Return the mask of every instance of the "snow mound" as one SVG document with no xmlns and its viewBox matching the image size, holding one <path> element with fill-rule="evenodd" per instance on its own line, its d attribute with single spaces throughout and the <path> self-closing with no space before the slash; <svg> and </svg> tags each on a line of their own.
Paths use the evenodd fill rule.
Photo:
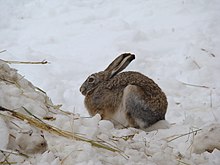
<svg viewBox="0 0 220 165">
<path fill-rule="evenodd" d="M 214 124 L 212 124 L 207 126 L 203 128 L 201 132 L 198 133 L 198 135 L 196 135 L 193 143 L 193 152 L 200 154 L 206 151 L 211 152 L 213 152 L 214 149 L 216 149 L 220 150 L 220 124 L 218 123 Z"/>
<path fill-rule="evenodd" d="M 7 118 L 2 124 L 2 129 L 6 134 L 0 136 L 6 140 L 0 144 L 3 148 L 6 147 L 8 135 L 7 132 L 7 126 L 10 132 L 18 132 L 15 136 L 15 144 L 21 148 L 15 148 L 26 153 L 29 157 L 15 154 L 11 154 L 7 157 L 8 161 L 27 164 L 51 164 L 55 165 L 64 164 L 120 164 L 178 164 L 182 162 L 186 164 L 208 164 L 212 160 L 219 161 L 218 157 L 220 152 L 215 150 L 213 154 L 209 153 L 204 153 L 205 157 L 202 155 L 191 154 L 190 148 L 193 138 L 193 133 L 189 132 L 187 137 L 183 135 L 189 131 L 188 125 L 183 126 L 175 124 L 168 129 L 159 129 L 155 131 L 147 132 L 133 128 L 115 129 L 113 125 L 110 121 L 102 120 L 99 114 L 91 118 L 81 118 L 80 116 L 69 113 L 58 112 L 46 94 L 40 91 L 31 83 L 2 61 L 0 63 L 0 90 L 2 98 L 0 104 L 10 109 L 15 110 L 21 113 L 27 113 L 24 109 L 30 110 L 30 113 L 47 123 L 67 131 L 77 134 L 82 135 L 87 138 L 98 142 L 100 141 L 117 150 L 116 152 L 110 151 L 106 149 L 95 147 L 91 143 L 78 140 L 73 140 L 51 134 L 51 133 L 34 128 L 29 125 L 27 121 L 23 121 L 13 118 L 8 118 L 10 114 L 1 112 L 3 119 Z M 213 127 L 204 129 L 212 132 L 211 137 L 219 137 L 219 125 Z M 23 134 L 19 134 L 18 128 L 26 130 Z M 50 115 L 54 120 L 43 120 Z M 5 155 L 1 155 L 1 161 L 5 161 Z M 12 146 L 12 141 L 9 140 L 8 146 Z M 197 145 L 194 142 L 194 152 Z M 35 134 L 27 131 L 31 129 Z M 196 149 L 201 153 L 203 152 L 201 149 Z M 31 146 L 35 146 L 34 150 L 35 152 Z M 42 151 L 45 151 L 42 155 Z M 43 150 L 38 150 L 43 148 Z"/>
<path fill-rule="evenodd" d="M 50 115 L 50 111 L 52 103 L 48 97 L 39 90 L 37 92 L 37 87 L 33 86 L 31 82 L 27 81 L 24 77 L 17 73 L 18 72 L 14 69 L 10 68 L 7 64 L 0 60 L 0 97 L 1 95 L 0 104 L 1 106 L 6 108 L 13 109 L 18 109 L 22 107 L 29 109 L 30 112 L 33 113 L 38 116 L 44 117 L 48 115 Z"/>
</svg>

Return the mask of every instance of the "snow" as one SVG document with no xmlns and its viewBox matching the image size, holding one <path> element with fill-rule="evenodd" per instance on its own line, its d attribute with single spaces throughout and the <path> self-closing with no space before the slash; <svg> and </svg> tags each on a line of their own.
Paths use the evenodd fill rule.
<svg viewBox="0 0 220 165">
<path fill-rule="evenodd" d="M 220 139 L 216 137 L 220 137 L 220 129 L 219 124 L 212 124 L 203 128 L 203 129 L 195 138 L 195 140 L 192 147 L 193 147 L 193 152 L 198 153 L 202 153 L 206 151 L 212 152 L 215 149 L 219 149 L 220 151 Z M 204 145 L 201 145 L 202 144 Z"/>
<path fill-rule="evenodd" d="M 86 1 L 56 0 L 52 1 L 36 0 L 31 1 L 23 0 L 18 1 L 10 0 L 5 1 L 0 0 L 0 51 L 5 50 L 7 51 L 0 53 L 0 59 L 6 60 L 33 61 L 41 61 L 45 59 L 51 64 L 43 65 L 23 65 L 13 64 L 9 66 L 0 60 L 0 106 L 22 112 L 22 106 L 38 117 L 53 116 L 56 120 L 47 122 L 62 129 L 81 134 L 86 137 L 94 139 L 100 138 L 117 147 L 123 151 L 124 156 L 103 149 L 99 149 L 86 142 L 70 140 L 44 132 L 44 136 L 49 148 L 43 154 L 39 153 L 29 158 L 18 156 L 11 154 L 10 159 L 25 164 L 106 164 L 199 164 L 220 164 L 219 138 L 220 120 L 220 86 L 219 82 L 220 60 L 220 17 L 220 2 L 216 0 L 211 1 L 203 0 L 161 0 L 155 1 L 151 0 L 107 1 L 100 0 Z M 90 74 L 104 69 L 115 57 L 124 52 L 130 52 L 136 54 L 136 58 L 126 69 L 138 71 L 152 78 L 163 90 L 167 94 L 169 106 L 166 118 L 171 125 L 169 129 L 164 129 L 148 132 L 132 128 L 124 129 L 115 129 L 110 121 L 101 121 L 99 115 L 90 118 L 83 104 L 83 97 L 79 91 L 79 87 Z M 1 116 L 1 140 L 0 144 L 1 150 L 6 150 L 10 131 L 15 131 L 14 127 Z M 78 114 L 74 116 L 50 113 L 55 109 L 52 105 L 62 104 L 61 109 Z M 203 152 L 213 145 L 217 148 L 212 153 Z M 47 96 L 35 88 L 35 85 L 47 92 Z M 216 132 L 208 132 L 214 125 Z M 25 122 L 19 122 L 23 129 L 26 124 Z M 4 159 L 4 155 L 0 152 L 0 158 Z M 12 68 L 17 68 L 19 74 Z M 209 140 L 205 140 L 206 134 Z"/>
<path fill-rule="evenodd" d="M 0 126 L 1 124 L 0 131 L 1 132 L 0 137 L 1 141 L 0 142 L 0 149 L 6 149 L 7 147 L 7 145 L 9 140 L 8 136 L 9 138 L 9 133 L 8 128 L 3 119 L 1 117 L 0 120 Z M 4 156 L 3 153 L 0 153 L 0 158 L 1 160 Z"/>
</svg>

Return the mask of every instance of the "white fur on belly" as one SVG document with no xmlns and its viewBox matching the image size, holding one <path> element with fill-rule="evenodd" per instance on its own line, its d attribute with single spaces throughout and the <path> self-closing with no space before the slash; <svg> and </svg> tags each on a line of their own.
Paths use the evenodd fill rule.
<svg viewBox="0 0 220 165">
<path fill-rule="evenodd" d="M 111 120 L 114 124 L 116 128 L 123 128 L 128 127 L 129 124 L 127 119 L 126 116 L 126 115 L 123 109 L 119 108 L 119 111 L 118 109 L 112 117 L 112 120 Z"/>
</svg>

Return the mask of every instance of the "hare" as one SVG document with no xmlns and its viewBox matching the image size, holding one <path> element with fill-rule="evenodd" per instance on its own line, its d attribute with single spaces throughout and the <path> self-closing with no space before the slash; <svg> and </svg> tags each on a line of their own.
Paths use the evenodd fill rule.
<svg viewBox="0 0 220 165">
<path fill-rule="evenodd" d="M 119 73 L 120 72 L 127 67 L 130 62 L 135 59 L 135 55 L 128 53 L 124 53 L 119 56 L 103 71 L 90 75 L 82 85 L 80 88 L 80 91 L 85 97 L 84 103 L 90 115 L 93 116 L 99 113 L 103 119 L 112 121 L 116 128 L 131 127 L 144 129 L 149 127 L 157 122 L 161 120 L 165 120 L 165 116 L 167 109 L 168 104 L 166 96 L 160 88 L 153 80 L 138 72 L 130 71 Z"/>
</svg>

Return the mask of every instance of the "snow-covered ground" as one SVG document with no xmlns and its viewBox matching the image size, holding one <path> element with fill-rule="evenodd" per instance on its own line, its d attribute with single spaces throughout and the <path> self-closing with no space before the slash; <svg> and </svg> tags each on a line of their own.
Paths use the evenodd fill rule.
<svg viewBox="0 0 220 165">
<path fill-rule="evenodd" d="M 51 64 L 43 65 L 23 65 L 13 64 L 9 66 L 18 69 L 19 73 L 36 86 L 44 90 L 51 99 L 55 105 L 62 104 L 62 109 L 79 114 L 84 117 L 89 117 L 83 103 L 83 97 L 79 91 L 79 87 L 89 74 L 103 70 L 118 54 L 129 52 L 136 54 L 136 58 L 127 69 L 138 71 L 154 79 L 167 95 L 169 104 L 166 118 L 172 125 L 171 129 L 154 131 L 147 133 L 139 130 L 129 129 L 118 130 L 113 128 L 110 122 L 100 120 L 99 115 L 92 118 L 84 118 L 74 121 L 61 115 L 53 123 L 64 129 L 69 129 L 70 122 L 74 123 L 74 131 L 94 139 L 98 137 L 117 145 L 129 157 L 124 157 L 117 153 L 113 153 L 92 147 L 86 143 L 66 140 L 62 138 L 46 135 L 50 152 L 45 152 L 43 156 L 37 155 L 35 159 L 30 159 L 25 162 L 31 161 L 35 164 L 39 163 L 70 164 L 185 164 L 220 164 L 220 151 L 216 150 L 212 153 L 207 152 L 199 154 L 191 153 L 204 145 L 207 140 L 203 140 L 199 143 L 193 133 L 177 139 L 171 139 L 179 135 L 186 134 L 214 123 L 220 124 L 220 80 L 219 76 L 220 70 L 220 0 L 214 0 L 126 0 L 115 1 L 103 0 L 77 0 L 73 1 L 69 0 L 54 1 L 34 0 L 30 1 L 26 0 L 0 0 L 0 52 L 6 50 L 0 54 L 0 59 L 7 60 L 30 61 L 41 61 L 45 59 Z M 10 86 L 0 86 L 0 106 L 6 106 L 10 108 L 18 108 L 17 105 L 29 103 L 27 108 L 38 106 L 42 108 L 40 101 L 36 104 L 19 96 L 20 92 Z M 214 139 L 220 143 L 218 133 Z M 125 140 L 121 137 L 128 136 L 133 138 Z M 0 146 L 4 148 L 5 140 Z M 4 122 L 1 125 L 4 130 Z M 42 112 L 37 112 L 42 116 Z M 55 157 L 59 157 L 60 161 Z"/>
</svg>

